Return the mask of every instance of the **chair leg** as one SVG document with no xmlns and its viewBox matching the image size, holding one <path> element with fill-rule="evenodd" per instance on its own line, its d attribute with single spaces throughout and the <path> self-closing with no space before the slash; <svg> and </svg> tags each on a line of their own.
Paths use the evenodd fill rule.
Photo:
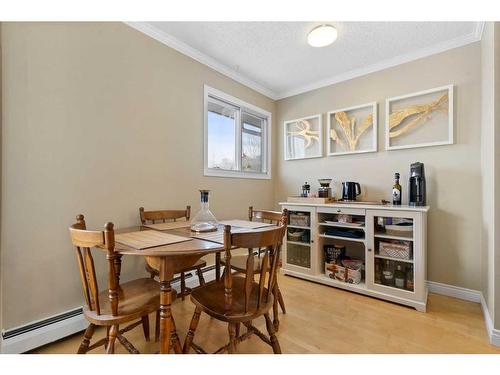
<svg viewBox="0 0 500 375">
<path fill-rule="evenodd" d="M 113 325 L 110 330 L 109 333 L 109 338 L 107 348 L 107 354 L 114 354 L 114 347 L 115 341 L 117 337 L 119 329 L 119 326 L 117 325 Z"/>
<path fill-rule="evenodd" d="M 278 293 L 277 284 L 275 284 L 273 291 L 273 299 L 274 297 L 273 306 L 273 322 L 275 330 L 278 331 L 279 329 L 279 320 L 278 301 Z"/>
<path fill-rule="evenodd" d="M 181 346 L 180 340 L 177 334 L 176 329 L 174 318 L 175 317 L 171 316 L 171 335 L 170 333 L 171 346 L 173 349 L 175 354 L 182 354 L 183 350 Z"/>
<path fill-rule="evenodd" d="M 273 349 L 274 354 L 281 354 L 281 349 L 277 338 L 275 334 L 274 324 L 272 323 L 268 313 L 264 314 L 264 315 L 266 322 L 266 327 L 268 332 L 270 336 L 271 345 Z"/>
<path fill-rule="evenodd" d="M 183 302 L 185 299 L 186 290 L 185 279 L 185 273 L 183 272 L 182 271 L 180 276 L 181 278 L 181 296 Z"/>
<path fill-rule="evenodd" d="M 233 354 L 236 353 L 236 323 L 229 323 L 228 326 L 229 340 L 230 338 L 228 350 L 229 354 Z"/>
<path fill-rule="evenodd" d="M 143 332 L 144 332 L 145 340 L 149 342 L 150 340 L 150 330 L 149 321 L 149 317 L 150 316 L 146 315 L 141 318 L 142 322 Z"/>
<path fill-rule="evenodd" d="M 239 337 L 240 335 L 240 331 L 241 323 L 237 322 L 239 323 L 236 323 L 236 337 Z"/>
<path fill-rule="evenodd" d="M 199 280 L 199 284 L 200 286 L 204 286 L 205 285 L 205 281 L 201 267 L 198 267 L 197 270 L 197 272 Z"/>
<path fill-rule="evenodd" d="M 95 325 L 91 323 L 87 328 L 84 334 L 84 336 L 77 352 L 77 354 L 85 354 L 88 350 L 90 343 L 90 341 L 94 333 L 95 327 Z"/>
<path fill-rule="evenodd" d="M 187 333 L 183 348 L 183 353 L 189 353 L 196 329 L 198 325 L 201 313 L 201 309 L 197 307 L 196 306 L 190 325 L 188 333 Z"/>
<path fill-rule="evenodd" d="M 281 291 L 279 287 L 280 286 L 277 286 L 278 294 L 278 301 L 284 315 L 285 313 L 286 315 L 286 310 L 285 305 Z"/>
<path fill-rule="evenodd" d="M 107 326 L 106 329 L 106 340 L 104 346 L 105 350 L 107 350 L 109 338 L 109 333 L 111 326 Z"/>
<path fill-rule="evenodd" d="M 160 312 L 158 309 L 156 312 L 155 333 L 155 342 L 157 342 L 159 341 L 160 333 Z"/>
</svg>

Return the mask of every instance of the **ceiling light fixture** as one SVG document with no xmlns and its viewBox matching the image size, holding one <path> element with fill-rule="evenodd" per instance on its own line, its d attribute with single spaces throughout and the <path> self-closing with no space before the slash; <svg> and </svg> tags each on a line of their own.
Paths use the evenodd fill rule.
<svg viewBox="0 0 500 375">
<path fill-rule="evenodd" d="M 307 38 L 308 44 L 314 47 L 324 47 L 329 45 L 333 43 L 337 38 L 338 34 L 336 28 L 330 25 L 325 24 L 316 27 L 310 31 Z"/>
</svg>

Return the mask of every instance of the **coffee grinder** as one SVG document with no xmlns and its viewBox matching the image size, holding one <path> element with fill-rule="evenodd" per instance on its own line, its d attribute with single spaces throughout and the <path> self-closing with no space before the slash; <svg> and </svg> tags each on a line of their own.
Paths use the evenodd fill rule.
<svg viewBox="0 0 500 375">
<path fill-rule="evenodd" d="M 319 185 L 320 183 L 320 187 L 318 190 L 318 197 L 327 198 L 331 198 L 332 196 L 332 194 L 330 184 L 332 180 L 333 179 L 328 179 L 324 178 L 326 179 L 318 179 Z"/>
</svg>

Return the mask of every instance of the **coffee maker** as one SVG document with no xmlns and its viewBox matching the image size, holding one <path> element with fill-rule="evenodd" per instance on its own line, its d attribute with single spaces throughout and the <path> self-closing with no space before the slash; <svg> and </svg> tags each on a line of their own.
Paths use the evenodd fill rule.
<svg viewBox="0 0 500 375">
<path fill-rule="evenodd" d="M 410 165 L 410 173 L 409 184 L 408 188 L 409 196 L 408 202 L 409 206 L 426 206 L 426 185 L 424 169 L 424 163 L 417 162 Z"/>
</svg>

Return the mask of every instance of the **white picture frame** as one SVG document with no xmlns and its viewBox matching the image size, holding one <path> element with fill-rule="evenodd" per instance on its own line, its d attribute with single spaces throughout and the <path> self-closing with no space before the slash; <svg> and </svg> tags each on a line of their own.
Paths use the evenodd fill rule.
<svg viewBox="0 0 500 375">
<path fill-rule="evenodd" d="M 317 114 L 292 120 L 284 121 L 283 131 L 284 149 L 284 160 L 288 161 L 323 157 L 323 137 L 322 114 Z M 314 134 L 312 136 L 310 145 L 307 147 L 308 141 L 305 137 L 299 135 L 291 135 L 290 131 L 297 131 L 297 124 L 305 121 L 311 126 L 311 130 Z M 312 144 L 313 149 L 308 151 L 307 148 L 311 147 Z M 301 142 L 307 145 L 301 144 Z"/>
<path fill-rule="evenodd" d="M 451 84 L 413 93 L 385 99 L 386 100 L 385 113 L 385 149 L 389 151 L 394 150 L 425 147 L 445 145 L 449 145 L 454 144 L 454 108 L 453 104 L 454 100 L 454 85 Z M 444 135 L 436 139 L 418 143 L 398 144 L 396 145 L 391 143 L 390 128 L 390 117 L 393 112 L 392 109 L 394 104 L 409 99 L 415 99 L 427 97 L 427 101 L 432 94 L 436 94 L 435 97 L 439 98 L 439 93 L 448 93 L 447 119 L 440 118 L 439 121 L 443 128 L 441 131 Z M 431 117 L 434 112 L 430 112 Z M 420 104 L 426 104 L 424 101 Z M 439 111 L 433 111 L 437 113 Z"/>
<path fill-rule="evenodd" d="M 366 153 L 378 151 L 378 106 L 376 101 L 364 104 L 330 111 L 327 114 L 327 156 L 339 156 L 344 155 Z M 372 118 L 371 135 L 366 134 L 364 138 L 367 140 L 371 140 L 371 144 L 367 147 L 359 150 L 337 151 L 332 147 L 333 140 L 331 138 L 331 134 L 332 130 L 338 122 L 333 118 L 336 113 L 343 112 L 347 114 L 350 112 L 355 112 L 359 110 L 363 110 L 365 109 L 371 109 Z"/>
</svg>

